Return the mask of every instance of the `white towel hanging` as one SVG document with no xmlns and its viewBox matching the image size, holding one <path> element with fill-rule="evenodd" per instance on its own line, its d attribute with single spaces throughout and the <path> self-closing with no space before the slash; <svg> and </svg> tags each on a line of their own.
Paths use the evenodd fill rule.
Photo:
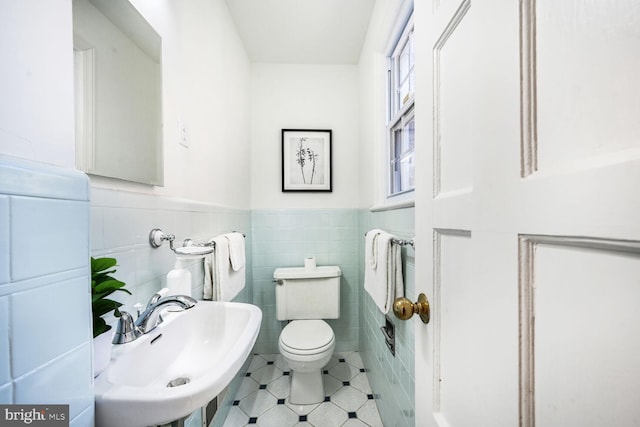
<svg viewBox="0 0 640 427">
<path fill-rule="evenodd" d="M 230 252 L 230 243 L 229 234 L 217 236 L 211 240 L 215 245 L 215 249 L 213 253 L 205 258 L 205 280 L 203 292 L 203 298 L 221 301 L 230 301 L 238 295 L 245 286 L 245 273 L 246 269 L 244 261 L 237 271 L 232 268 Z"/>
<path fill-rule="evenodd" d="M 401 247 L 397 244 L 393 242 L 394 236 L 384 231 L 375 229 L 368 232 L 365 241 L 367 246 L 365 249 L 365 280 L 364 282 L 365 290 L 370 294 L 379 310 L 385 314 L 389 312 L 395 299 L 404 296 L 404 291 L 401 254 Z M 375 261 L 370 260 L 370 257 L 374 257 Z"/>
</svg>

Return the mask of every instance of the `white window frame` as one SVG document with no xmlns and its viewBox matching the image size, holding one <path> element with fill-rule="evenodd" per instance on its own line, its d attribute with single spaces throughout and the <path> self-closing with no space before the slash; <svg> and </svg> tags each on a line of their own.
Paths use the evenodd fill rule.
<svg viewBox="0 0 640 427">
<path fill-rule="evenodd" d="M 400 64 L 400 56 L 407 43 L 412 43 L 411 49 L 415 50 L 415 45 L 413 39 L 414 31 L 413 15 L 411 11 L 401 33 L 388 56 L 388 79 L 387 86 L 388 108 L 386 132 L 386 147 L 384 156 L 385 162 L 386 183 L 384 192 L 386 205 L 399 203 L 403 205 L 414 200 L 415 186 L 399 192 L 393 192 L 394 177 L 392 165 L 397 159 L 393 154 L 395 130 L 402 127 L 411 120 L 414 119 L 415 95 L 415 56 L 410 64 L 410 71 L 402 77 L 399 72 Z M 408 93 L 400 100 L 401 84 L 406 78 L 410 78 Z M 415 156 L 414 150 L 410 155 Z"/>
</svg>

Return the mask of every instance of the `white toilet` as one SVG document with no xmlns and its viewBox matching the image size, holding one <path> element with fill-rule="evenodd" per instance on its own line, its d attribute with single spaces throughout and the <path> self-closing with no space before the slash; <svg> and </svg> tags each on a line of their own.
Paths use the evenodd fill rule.
<svg viewBox="0 0 640 427">
<path fill-rule="evenodd" d="M 276 316 L 278 320 L 291 320 L 281 332 L 279 339 L 279 350 L 291 370 L 291 379 L 290 402 L 297 405 L 304 405 L 318 403 L 324 401 L 324 393 L 321 370 L 329 362 L 335 347 L 335 336 L 333 330 L 323 319 L 339 319 L 340 309 L 340 283 L 341 269 L 336 266 L 320 266 L 312 268 L 277 268 L 273 274 L 276 281 Z"/>
</svg>

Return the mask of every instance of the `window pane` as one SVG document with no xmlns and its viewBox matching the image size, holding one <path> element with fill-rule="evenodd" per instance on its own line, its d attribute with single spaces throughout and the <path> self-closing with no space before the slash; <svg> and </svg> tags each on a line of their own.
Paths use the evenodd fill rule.
<svg viewBox="0 0 640 427">
<path fill-rule="evenodd" d="M 415 184 L 414 161 L 415 137 L 415 119 L 411 117 L 403 124 L 404 119 L 397 126 L 393 128 L 391 133 L 390 172 L 390 195 L 412 190 Z M 407 115 L 412 114 L 410 111 Z"/>
<path fill-rule="evenodd" d="M 409 98 L 410 92 L 409 79 L 407 79 L 401 84 L 398 95 L 399 97 L 399 106 L 401 107 Z"/>
<path fill-rule="evenodd" d="M 403 140 L 404 152 L 414 151 L 415 143 L 415 119 L 411 118 L 405 126 L 404 129 Z"/>
<path fill-rule="evenodd" d="M 390 106 L 388 122 L 389 138 L 388 152 L 389 182 L 389 196 L 412 191 L 415 187 L 415 167 L 414 163 L 415 137 L 415 122 L 413 116 L 413 96 L 415 92 L 415 79 L 414 75 L 415 55 L 413 40 L 413 24 L 411 18 L 408 23 L 389 58 L 389 102 Z"/>
<path fill-rule="evenodd" d="M 410 48 L 411 43 L 407 42 L 401 51 L 399 57 L 399 79 L 404 80 L 408 74 L 411 67 Z"/>
</svg>

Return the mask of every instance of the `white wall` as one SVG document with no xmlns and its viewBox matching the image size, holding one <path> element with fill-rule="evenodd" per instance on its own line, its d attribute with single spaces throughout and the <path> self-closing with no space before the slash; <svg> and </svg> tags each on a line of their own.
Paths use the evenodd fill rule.
<svg viewBox="0 0 640 427">
<path fill-rule="evenodd" d="M 358 170 L 360 163 L 358 122 L 358 75 L 356 66 L 346 65 L 298 65 L 254 63 L 251 70 L 251 208 L 256 209 L 316 208 L 357 208 L 358 192 Z M 333 193 L 282 193 L 281 188 L 281 129 L 332 129 L 332 147 Z"/>
<path fill-rule="evenodd" d="M 165 187 L 152 187 L 96 177 L 92 177 L 92 186 L 177 197 L 237 208 L 248 208 L 250 191 L 249 108 L 249 61 L 224 0 L 192 0 L 186 3 L 167 0 L 133 0 L 132 2 L 163 38 L 163 111 L 165 154 Z M 71 0 L 52 0 L 44 2 L 35 0 L 0 0 L 0 87 L 0 153 L 71 168 L 75 167 L 75 144 L 73 108 L 73 53 Z M 186 123 L 191 145 L 188 149 L 178 145 L 177 121 L 179 117 Z"/>
<path fill-rule="evenodd" d="M 0 153 L 66 167 L 73 167 L 75 162 L 73 92 L 73 60 L 71 22 L 71 0 L 52 0 L 43 2 L 38 0 L 0 0 L 0 78 Z"/>
<path fill-rule="evenodd" d="M 152 187 L 92 177 L 92 184 L 99 187 L 176 197 L 236 208 L 249 208 L 249 74 L 250 64 L 224 0 L 191 0 L 187 3 L 168 0 L 132 0 L 133 4 L 162 37 L 164 149 L 165 187 Z M 178 144 L 178 118 L 186 124 L 190 146 L 186 148 Z"/>
</svg>

